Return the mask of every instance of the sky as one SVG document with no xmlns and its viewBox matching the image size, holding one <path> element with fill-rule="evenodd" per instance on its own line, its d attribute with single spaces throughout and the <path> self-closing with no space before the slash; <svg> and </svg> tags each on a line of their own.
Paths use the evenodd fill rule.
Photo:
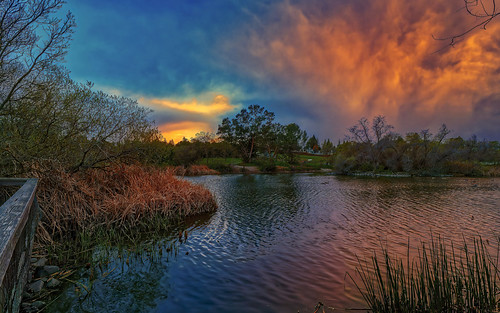
<svg viewBox="0 0 500 313">
<path fill-rule="evenodd" d="M 500 140 L 500 22 L 493 20 L 485 30 L 477 30 L 464 37 L 452 48 L 448 40 L 440 41 L 435 39 L 459 34 L 478 22 L 463 9 L 463 0 L 410 1 L 392 0 L 290 0 L 282 1 L 260 0 L 245 1 L 229 0 L 186 1 L 162 0 L 69 0 L 62 10 L 69 10 L 75 15 L 77 24 L 65 63 L 74 79 L 81 82 L 92 81 L 97 89 L 136 99 L 140 105 L 153 109 L 151 116 L 166 139 L 192 138 L 199 131 L 216 131 L 223 117 L 231 117 L 250 104 L 258 104 L 275 113 L 279 123 L 297 123 L 310 134 L 322 139 L 342 140 L 347 134 L 347 129 L 363 117 L 370 119 L 383 114 L 401 135 L 429 128 L 434 134 L 444 122 L 453 132 L 449 135 L 467 138 L 474 134 L 480 139 Z"/>
</svg>

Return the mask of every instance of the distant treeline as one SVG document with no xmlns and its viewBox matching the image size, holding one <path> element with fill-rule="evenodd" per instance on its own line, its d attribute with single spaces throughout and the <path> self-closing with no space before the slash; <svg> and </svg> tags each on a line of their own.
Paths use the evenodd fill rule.
<svg viewBox="0 0 500 313">
<path fill-rule="evenodd" d="M 395 132 L 393 128 L 383 116 L 377 116 L 370 122 L 364 117 L 346 131 L 346 139 L 334 145 L 328 138 L 320 143 L 315 135 L 310 136 L 295 123 L 284 125 L 275 122 L 273 113 L 255 104 L 238 113 L 233 119 L 224 118 L 219 126 L 217 134 L 208 132 L 200 132 L 193 138 L 184 140 L 176 144 L 159 141 L 149 144 L 149 150 L 142 158 L 148 162 L 165 165 L 189 165 L 208 158 L 241 158 L 244 164 L 261 163 L 263 159 L 268 162 L 294 164 L 298 163 L 297 154 L 303 152 L 325 156 L 324 165 L 341 174 L 348 174 L 358 172 L 404 172 L 416 175 L 429 175 L 454 174 L 471 176 L 498 175 L 498 167 L 500 160 L 500 145 L 498 141 L 479 140 L 475 135 L 468 139 L 449 136 L 451 132 L 444 123 L 434 135 L 428 128 L 417 132 L 410 132 L 403 136 Z"/>
</svg>

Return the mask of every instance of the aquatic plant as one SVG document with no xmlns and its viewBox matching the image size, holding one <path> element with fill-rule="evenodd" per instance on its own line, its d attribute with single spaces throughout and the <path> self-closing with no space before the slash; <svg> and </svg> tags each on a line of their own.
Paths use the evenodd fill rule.
<svg viewBox="0 0 500 313">
<path fill-rule="evenodd" d="M 432 241 L 429 248 L 423 243 L 418 252 L 418 257 L 410 261 L 410 248 L 405 262 L 400 258 L 392 258 L 386 248 L 382 249 L 382 260 L 375 254 L 371 257 L 371 262 L 358 260 L 358 266 L 355 271 L 360 280 L 356 280 L 349 273 L 347 274 L 355 284 L 370 309 L 374 312 L 498 312 L 500 301 L 500 286 L 499 282 L 500 272 L 498 266 L 498 247 L 496 258 L 492 258 L 488 251 L 486 243 L 479 237 L 473 240 L 473 249 L 470 249 L 464 238 L 463 250 L 459 253 L 451 243 L 451 251 L 447 250 L 443 240 Z"/>
<path fill-rule="evenodd" d="M 133 165 L 118 164 L 110 166 L 104 169 L 90 169 L 84 172 L 70 173 L 52 166 L 50 171 L 43 171 L 44 175 L 40 179 L 40 185 L 37 195 L 43 215 L 38 227 L 37 240 L 44 244 L 53 244 L 59 241 L 86 240 L 96 234 L 117 232 L 117 236 L 130 236 L 130 232 L 136 229 L 144 230 L 149 227 L 157 229 L 161 226 L 168 226 L 169 221 L 192 215 L 214 211 L 217 205 L 213 196 L 206 188 L 175 177 L 172 169 L 163 169 Z"/>
</svg>

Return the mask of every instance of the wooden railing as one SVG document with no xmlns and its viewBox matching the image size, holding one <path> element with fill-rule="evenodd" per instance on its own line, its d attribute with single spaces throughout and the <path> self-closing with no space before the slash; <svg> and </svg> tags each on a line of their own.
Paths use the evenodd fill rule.
<svg viewBox="0 0 500 313">
<path fill-rule="evenodd" d="M 38 181 L 37 179 L 22 179 L 14 178 L 4 179 L 0 178 L 0 188 L 12 188 L 16 186 L 21 186 L 18 190 L 0 206 L 0 312 L 12 312 L 16 313 L 19 311 L 23 290 L 26 283 L 31 257 L 31 252 L 33 239 L 40 214 L 40 212 L 36 198 L 36 192 Z"/>
</svg>

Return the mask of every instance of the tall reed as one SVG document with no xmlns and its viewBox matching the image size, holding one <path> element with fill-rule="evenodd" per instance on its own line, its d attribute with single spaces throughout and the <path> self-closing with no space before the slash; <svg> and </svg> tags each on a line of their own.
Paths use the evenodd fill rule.
<svg viewBox="0 0 500 313">
<path fill-rule="evenodd" d="M 443 240 L 432 240 L 429 248 L 423 243 L 418 252 L 418 257 L 410 261 L 409 242 L 406 261 L 400 258 L 391 258 L 386 248 L 382 249 L 383 258 L 379 259 L 375 253 L 371 258 L 371 262 L 358 260 L 358 266 L 355 271 L 360 280 L 356 280 L 349 273 L 347 274 L 355 284 L 367 304 L 373 312 L 498 312 L 500 303 L 500 272 L 498 266 L 498 247 L 495 259 L 489 254 L 486 243 L 480 238 L 474 238 L 472 250 L 464 239 L 463 248 L 460 252 L 451 243 L 451 251 L 447 250 Z"/>
<path fill-rule="evenodd" d="M 44 171 L 40 178 L 40 185 L 37 195 L 43 216 L 38 228 L 37 240 L 46 245 L 60 241 L 78 239 L 84 234 L 86 238 L 107 230 L 127 235 L 136 228 L 142 230 L 149 225 L 153 227 L 158 226 L 158 220 L 166 221 L 214 211 L 217 205 L 213 196 L 206 188 L 175 177 L 172 169 L 162 169 L 133 165 L 117 164 L 104 169 L 92 169 L 78 173 L 68 173 L 54 166 Z"/>
</svg>

